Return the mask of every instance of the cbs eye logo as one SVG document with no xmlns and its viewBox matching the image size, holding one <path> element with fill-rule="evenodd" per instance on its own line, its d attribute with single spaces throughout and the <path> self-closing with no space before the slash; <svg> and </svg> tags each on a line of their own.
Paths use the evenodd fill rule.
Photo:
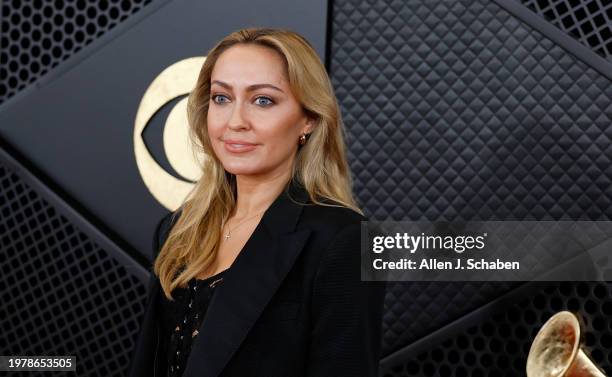
<svg viewBox="0 0 612 377">
<path fill-rule="evenodd" d="M 168 172 L 155 160 L 146 146 L 142 134 L 151 118 L 167 103 L 176 98 L 188 94 L 195 86 L 199 72 L 206 57 L 193 57 L 176 62 L 162 71 L 151 83 L 145 92 L 140 102 L 135 119 L 133 137 L 135 158 L 138 169 L 144 183 L 155 199 L 166 208 L 172 211 L 176 210 L 191 190 L 201 175 L 199 164 L 205 163 L 207 157 L 201 154 L 195 155 L 189 140 L 186 110 L 187 96 L 175 104 L 166 119 L 163 128 L 163 146 L 164 152 L 171 166 L 182 179 L 177 178 Z"/>
</svg>

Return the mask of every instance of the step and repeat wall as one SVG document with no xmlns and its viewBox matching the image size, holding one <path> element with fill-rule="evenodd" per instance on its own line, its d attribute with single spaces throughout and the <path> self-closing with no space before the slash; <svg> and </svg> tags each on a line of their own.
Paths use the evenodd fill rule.
<svg viewBox="0 0 612 377">
<path fill-rule="evenodd" d="M 396 1 L 323 0 L 311 1 L 226 1 L 221 4 L 193 0 L 155 1 L 12 1 L 1 2 L 0 22 L 0 355 L 76 355 L 78 376 L 126 376 L 144 310 L 149 266 L 154 257 L 152 234 L 162 216 L 175 208 L 197 179 L 193 163 L 187 160 L 184 106 L 191 82 L 168 84 L 176 73 L 195 79 L 205 53 L 219 39 L 234 30 L 249 26 L 289 27 L 305 36 L 315 47 L 330 74 L 342 110 L 356 195 L 369 219 L 401 221 L 564 220 L 610 221 L 612 208 L 612 3 L 594 0 Z M 388 282 L 385 304 L 380 376 L 524 376 L 527 355 L 535 334 L 553 314 L 564 309 L 580 313 L 584 322 L 583 348 L 608 375 L 612 374 L 612 284 L 605 282 Z M 162 95 L 155 91 L 160 85 L 172 88 Z"/>
</svg>

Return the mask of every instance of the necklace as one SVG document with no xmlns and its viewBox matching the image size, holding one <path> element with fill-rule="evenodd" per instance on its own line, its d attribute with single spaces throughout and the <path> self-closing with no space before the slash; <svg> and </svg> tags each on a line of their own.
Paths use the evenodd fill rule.
<svg viewBox="0 0 612 377">
<path fill-rule="evenodd" d="M 265 211 L 266 210 L 262 211 L 261 211 L 252 216 L 248 217 L 247 219 L 243 220 L 237 225 L 235 226 L 233 230 L 234 230 L 247 221 L 259 215 Z M 227 224 L 228 230 L 227 235 L 226 233 L 224 237 L 226 241 L 227 240 L 231 237 L 231 233 L 232 229 L 229 226 L 229 224 Z"/>
</svg>

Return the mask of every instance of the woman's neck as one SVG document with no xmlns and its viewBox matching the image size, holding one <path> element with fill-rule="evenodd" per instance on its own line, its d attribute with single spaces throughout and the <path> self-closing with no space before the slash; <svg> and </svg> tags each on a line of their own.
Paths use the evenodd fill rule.
<svg viewBox="0 0 612 377">
<path fill-rule="evenodd" d="M 239 219 L 254 215 L 265 211 L 278 196 L 282 192 L 290 178 L 290 174 L 285 173 L 266 179 L 257 179 L 247 176 L 236 176 L 237 194 L 237 198 L 236 207 L 231 217 Z"/>
</svg>

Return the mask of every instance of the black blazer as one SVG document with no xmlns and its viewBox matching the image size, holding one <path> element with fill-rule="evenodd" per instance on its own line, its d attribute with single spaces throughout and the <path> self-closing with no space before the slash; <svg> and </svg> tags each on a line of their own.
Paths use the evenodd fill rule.
<svg viewBox="0 0 612 377">
<path fill-rule="evenodd" d="M 350 209 L 317 205 L 296 205 L 283 191 L 268 209 L 216 290 L 194 342 L 184 372 L 183 377 L 272 377 L 377 376 L 380 353 L 382 318 L 385 282 L 361 282 L 360 267 L 360 222 L 367 219 Z M 152 273 L 145 313 L 130 370 L 130 377 L 164 377 L 159 371 L 153 371 L 158 336 L 158 295 L 163 294 L 158 278 Z M 154 245 L 156 252 L 164 242 L 171 227 L 170 214 L 160 224 Z M 289 194 L 303 203 L 307 199 L 307 193 L 301 186 L 290 185 Z"/>
</svg>

